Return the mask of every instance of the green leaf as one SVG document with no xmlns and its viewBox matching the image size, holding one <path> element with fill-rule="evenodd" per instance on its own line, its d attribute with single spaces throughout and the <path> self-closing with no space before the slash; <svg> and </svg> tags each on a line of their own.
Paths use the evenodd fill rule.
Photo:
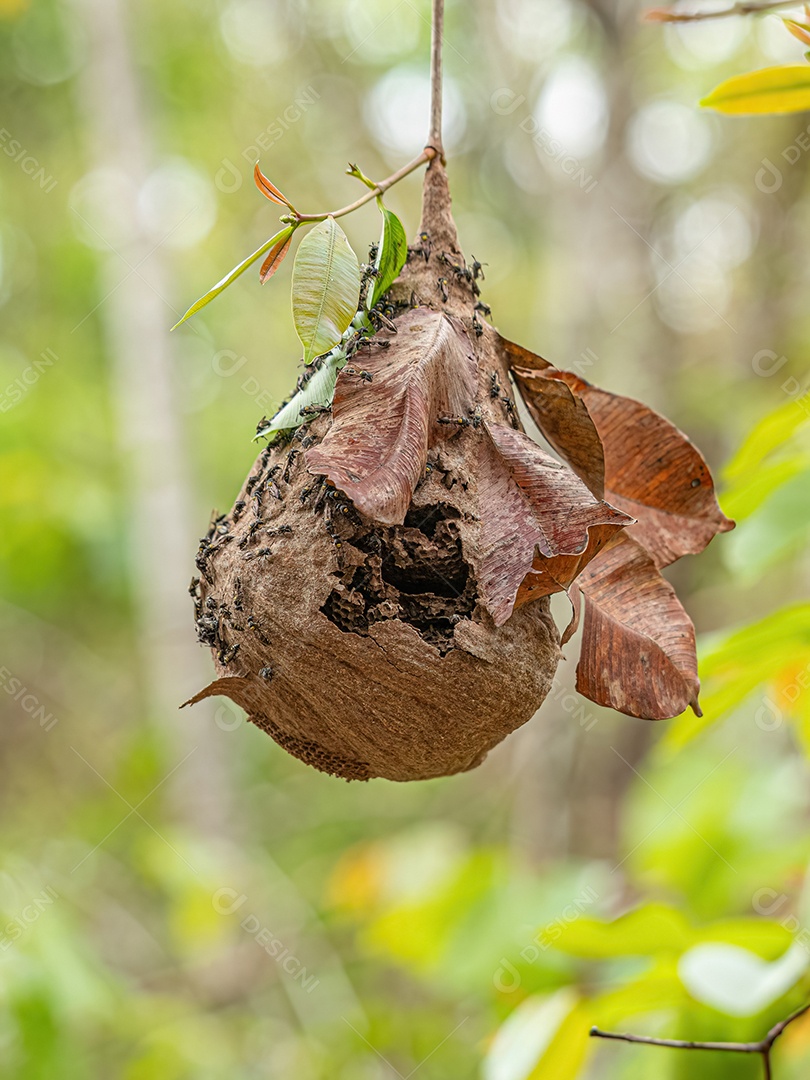
<svg viewBox="0 0 810 1080">
<path fill-rule="evenodd" d="M 782 114 L 810 110 L 810 66 L 790 65 L 767 68 L 731 78 L 722 83 L 699 103 L 703 106 L 729 115 Z"/>
<path fill-rule="evenodd" d="M 732 1016 L 752 1016 L 758 1014 L 789 991 L 806 972 L 810 961 L 807 951 L 800 942 L 794 941 L 784 954 L 776 961 L 769 963 L 743 947 L 719 943 L 707 943 L 696 946 L 681 957 L 678 968 L 680 978 L 692 997 L 704 1004 Z"/>
<path fill-rule="evenodd" d="M 780 449 L 791 439 L 810 421 L 810 417 L 795 400 L 790 400 L 768 413 L 755 425 L 724 469 L 724 478 L 729 481 L 741 479 L 766 460 L 771 454 Z"/>
<path fill-rule="evenodd" d="M 589 1050 L 589 1016 L 573 989 L 566 987 L 550 995 L 528 997 L 514 1011 L 497 1032 L 484 1063 L 483 1073 L 485 1080 L 572 1080 L 579 1075 Z"/>
<path fill-rule="evenodd" d="M 281 230 L 263 244 L 253 253 L 229 272 L 210 290 L 190 307 L 172 329 L 176 329 L 210 302 L 225 289 L 266 252 L 271 248 L 279 244 L 283 245 L 292 235 L 297 226 L 291 225 Z"/>
<path fill-rule="evenodd" d="M 702 701 L 704 717 L 684 716 L 669 728 L 659 745 L 665 751 L 678 751 L 696 736 L 740 705 L 759 687 L 776 679 L 787 669 L 807 663 L 810 658 L 810 604 L 804 603 L 785 608 L 722 639 L 701 658 L 701 671 L 706 689 Z M 760 712 L 765 707 L 761 701 L 759 705 Z"/>
<path fill-rule="evenodd" d="M 741 584 L 747 584 L 756 580 L 768 569 L 788 559 L 806 547 L 810 532 L 810 469 L 806 469 L 772 487 L 754 516 L 730 538 L 726 551 L 727 563 Z"/>
<path fill-rule="evenodd" d="M 267 436 L 283 430 L 290 430 L 299 427 L 308 417 L 300 411 L 308 406 L 331 404 L 339 371 L 346 361 L 345 354 L 341 352 L 324 360 L 306 384 L 272 419 L 269 424 L 257 432 L 257 438 Z"/>
<path fill-rule="evenodd" d="M 397 216 L 383 205 L 382 200 L 378 199 L 378 205 L 383 217 L 382 229 L 376 259 L 374 265 L 377 272 L 370 285 L 366 306 L 369 311 L 389 289 L 398 276 L 407 258 L 407 238 L 403 225 Z"/>
<path fill-rule="evenodd" d="M 357 313 L 360 290 L 360 272 L 357 258 L 341 228 L 330 216 L 315 227 L 301 242 L 295 259 L 292 284 L 292 304 L 295 327 L 304 349 L 304 362 L 308 364 L 337 344 Z"/>
<path fill-rule="evenodd" d="M 685 916 L 676 909 L 660 903 L 651 903 L 630 911 L 611 922 L 583 917 L 573 920 L 555 940 L 555 933 L 547 928 L 543 933 L 546 940 L 553 941 L 556 948 L 567 953 L 589 959 L 605 959 L 622 956 L 654 956 L 664 952 L 682 952 L 692 941 L 692 930 Z"/>
</svg>

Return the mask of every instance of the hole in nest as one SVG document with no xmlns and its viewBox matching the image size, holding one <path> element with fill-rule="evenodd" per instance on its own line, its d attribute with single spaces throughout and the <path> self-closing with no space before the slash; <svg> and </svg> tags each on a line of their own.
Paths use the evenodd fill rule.
<svg viewBox="0 0 810 1080">
<path fill-rule="evenodd" d="M 459 513 L 454 507 L 443 503 L 426 507 L 410 508 L 404 522 L 404 527 L 418 530 L 428 537 L 433 538 L 440 522 L 458 519 Z"/>
<path fill-rule="evenodd" d="M 476 603 L 475 581 L 463 556 L 457 523 L 458 513 L 453 507 L 439 505 L 410 511 L 403 527 L 372 528 L 365 526 L 355 530 L 346 540 L 367 554 L 364 566 L 347 568 L 340 576 L 340 583 L 330 594 L 320 611 L 342 631 L 367 634 L 371 625 L 384 620 L 397 619 L 412 626 L 424 640 L 437 647 L 443 655 L 453 648 L 453 629 L 458 622 L 472 614 Z"/>
</svg>

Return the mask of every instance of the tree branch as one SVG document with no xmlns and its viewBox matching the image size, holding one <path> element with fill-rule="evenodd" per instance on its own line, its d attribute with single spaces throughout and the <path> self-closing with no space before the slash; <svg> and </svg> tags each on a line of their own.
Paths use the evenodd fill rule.
<svg viewBox="0 0 810 1080">
<path fill-rule="evenodd" d="M 379 183 L 354 202 L 336 210 L 313 214 L 295 214 L 280 220 L 298 223 L 323 221 L 328 217 L 337 218 L 345 216 L 364 205 L 383 193 L 425 163 L 440 155 L 439 151 L 431 146 L 426 146 L 424 150 L 413 160 Z"/>
<path fill-rule="evenodd" d="M 644 21 L 678 23 L 708 20 L 732 16 L 739 16 L 772 11 L 782 8 L 798 7 L 802 4 L 796 0 L 767 0 L 761 3 L 751 2 L 751 0 L 740 0 L 729 7 L 713 11 L 700 11 L 691 13 L 675 11 L 669 8 L 662 8 L 650 9 L 643 14 Z"/>
<path fill-rule="evenodd" d="M 591 1028 L 590 1033 L 591 1037 L 624 1041 L 632 1043 L 679 1049 L 733 1052 L 761 1055 L 763 1062 L 765 1080 L 771 1080 L 771 1065 L 770 1056 L 774 1043 L 789 1025 L 810 1010 L 810 1003 L 807 1003 L 771 1028 L 764 1038 L 756 1042 L 712 1042 L 663 1039 L 647 1036 L 603 1031 L 596 1027 Z"/>
<path fill-rule="evenodd" d="M 442 124 L 442 51 L 444 20 L 444 0 L 433 0 L 431 35 L 431 113 L 429 143 L 443 159 Z"/>
</svg>

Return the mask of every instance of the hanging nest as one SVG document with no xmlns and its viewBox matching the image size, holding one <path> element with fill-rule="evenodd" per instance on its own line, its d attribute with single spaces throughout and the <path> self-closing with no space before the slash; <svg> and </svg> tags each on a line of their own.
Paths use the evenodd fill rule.
<svg viewBox="0 0 810 1080">
<path fill-rule="evenodd" d="M 675 715 L 698 700 L 692 625 L 658 569 L 683 553 L 700 550 L 716 531 L 732 526 L 718 509 L 707 467 L 688 440 L 644 405 L 601 392 L 504 339 L 483 318 L 476 263 L 469 267 L 458 245 L 444 167 L 434 158 L 426 174 L 420 235 L 388 298 L 391 317 L 339 375 L 331 414 L 317 414 L 292 437 L 262 450 L 229 513 L 215 520 L 201 544 L 192 588 L 199 639 L 212 650 L 219 677 L 190 701 L 225 694 L 291 754 L 323 771 L 348 779 L 420 780 L 472 769 L 501 739 L 531 718 L 549 691 L 561 653 L 559 633 L 550 615 L 549 595 L 568 590 L 577 610 L 584 595 L 584 642 L 578 687 L 594 700 L 649 719 Z M 513 379 L 546 439 L 568 465 L 547 454 L 523 432 L 515 407 Z"/>
</svg>

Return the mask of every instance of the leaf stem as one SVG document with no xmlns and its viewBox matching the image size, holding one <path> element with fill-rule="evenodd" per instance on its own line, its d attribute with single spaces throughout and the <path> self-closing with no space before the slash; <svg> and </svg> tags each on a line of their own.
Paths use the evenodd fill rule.
<svg viewBox="0 0 810 1080">
<path fill-rule="evenodd" d="M 603 1031 L 596 1027 L 591 1028 L 590 1035 L 598 1038 L 624 1041 L 632 1043 L 679 1049 L 733 1052 L 755 1054 L 762 1056 L 765 1080 L 771 1080 L 771 1051 L 775 1042 L 787 1027 L 793 1022 L 810 1011 L 810 1003 L 807 1003 L 771 1028 L 764 1038 L 756 1042 L 712 1042 L 663 1039 L 647 1036 Z"/>
<path fill-rule="evenodd" d="M 351 213 L 380 195 L 421 166 L 439 155 L 439 151 L 431 146 L 426 146 L 418 156 L 372 188 L 354 202 L 336 210 L 313 214 L 297 214 L 291 219 L 299 223 L 324 221 L 328 216 L 336 219 Z"/>
<path fill-rule="evenodd" d="M 644 21 L 663 22 L 689 22 L 768 12 L 782 8 L 800 7 L 800 0 L 767 0 L 761 4 L 751 0 L 740 0 L 729 7 L 713 11 L 679 12 L 666 8 L 659 8 L 646 11 L 643 16 Z"/>
</svg>

